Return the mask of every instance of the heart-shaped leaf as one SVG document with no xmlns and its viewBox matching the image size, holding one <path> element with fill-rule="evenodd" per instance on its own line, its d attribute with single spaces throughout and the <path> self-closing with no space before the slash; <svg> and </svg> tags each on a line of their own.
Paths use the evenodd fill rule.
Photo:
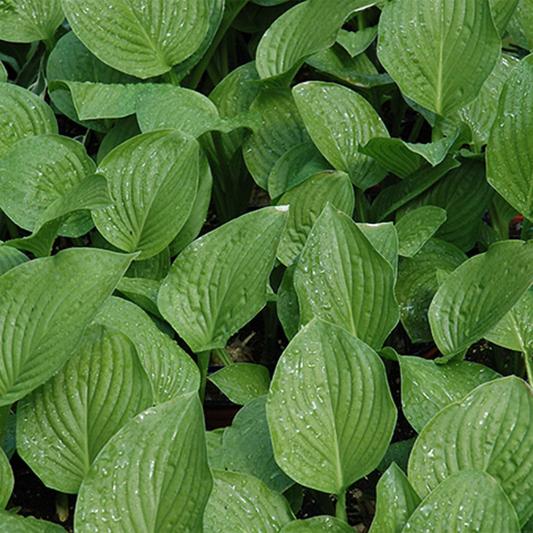
<svg viewBox="0 0 533 533">
<path fill-rule="evenodd" d="M 270 376 L 267 368 L 261 365 L 248 363 L 241 363 L 227 366 L 209 376 L 209 380 L 213 383 L 233 402 L 239 405 L 244 405 L 252 400 L 268 393 L 270 381 Z"/>
<path fill-rule="evenodd" d="M 61 0 L 64 12 L 74 32 L 90 51 L 106 64 L 128 74 L 143 78 L 157 76 L 169 71 L 171 67 L 183 61 L 193 54 L 202 43 L 208 29 L 209 8 L 206 0 L 154 0 L 148 4 L 140 0 L 127 1 L 123 0 Z"/>
<path fill-rule="evenodd" d="M 446 220 L 447 215 L 445 210 L 435 206 L 423 206 L 408 213 L 397 221 L 396 226 L 399 244 L 399 255 L 406 257 L 412 257 L 420 251 L 429 239 L 433 236 Z"/>
<path fill-rule="evenodd" d="M 12 469 L 8 459 L 2 448 L 0 448 L 0 510 L 4 509 L 8 503 L 12 493 L 14 486 L 14 478 Z"/>
<path fill-rule="evenodd" d="M 508 533 L 520 533 L 520 528 L 515 510 L 500 486 L 492 477 L 484 472 L 475 470 L 466 470 L 452 475 L 434 490 L 420 505 L 409 519 L 402 533 L 424 533 L 430 531 L 434 533 L 445 533 L 451 531 L 465 533 L 487 531 L 504 531 Z"/>
<path fill-rule="evenodd" d="M 193 533 L 202 531 L 202 515 L 212 487 L 212 477 L 207 461 L 202 409 L 197 394 L 189 394 L 174 399 L 145 411 L 131 421 L 107 443 L 93 464 L 80 489 L 75 518 L 75 530 L 80 533 L 93 533 L 97 531 L 110 531 L 111 523 L 113 533 L 155 533 L 165 531 L 189 531 Z"/>
<path fill-rule="evenodd" d="M 216 348 L 224 348 L 229 337 L 252 319 L 266 304 L 268 279 L 274 264 L 276 249 L 286 222 L 287 207 L 273 207 L 262 209 L 240 217 L 227 223 L 193 242 L 178 256 L 160 290 L 158 304 L 161 313 L 191 348 L 195 353 Z"/>
<path fill-rule="evenodd" d="M 93 249 L 74 248 L 62 251 L 53 257 L 34 260 L 19 266 L 0 277 L 0 335 L 3 347 L 1 360 L 4 370 L 0 375 L 0 405 L 9 405 L 38 387 L 59 369 L 75 349 L 85 329 L 105 300 L 109 297 L 132 260 L 133 256 Z"/>
<path fill-rule="evenodd" d="M 281 533 L 353 533 L 353 528 L 346 523 L 332 516 L 319 516 L 304 520 L 296 520 L 290 523 L 281 530 Z"/>
<path fill-rule="evenodd" d="M 133 343 L 123 334 L 118 331 L 100 326 L 92 326 L 86 332 L 75 352 L 63 367 L 47 383 L 19 402 L 17 412 L 17 448 L 20 455 L 47 486 L 65 493 L 77 493 L 81 484 L 96 456 L 113 435 L 133 417 L 153 404 L 152 386 L 138 358 Z"/>
<path fill-rule="evenodd" d="M 493 328 L 518 301 L 533 282 L 533 242 L 526 243 L 522 241 L 502 241 L 491 246 L 487 252 L 470 258 L 456 269 L 441 286 L 432 301 L 428 314 L 432 333 L 437 345 L 444 356 L 451 356 L 460 352 L 481 338 Z"/>
<path fill-rule="evenodd" d="M 378 56 L 387 71 L 394 79 L 404 94 L 421 106 L 443 117 L 447 116 L 470 102 L 476 97 L 500 56 L 501 42 L 493 21 L 488 0 L 397 0 L 384 5 L 379 25 Z"/>
<path fill-rule="evenodd" d="M 146 259 L 159 253 L 170 244 L 185 223 L 191 211 L 197 191 L 199 166 L 198 161 L 199 147 L 194 139 L 176 131 L 162 130 L 137 136 L 114 149 L 100 164 L 98 171 L 107 177 L 114 204 L 108 208 L 93 211 L 93 219 L 98 230 L 111 243 L 121 249 L 128 251 L 142 251 L 138 259 Z"/>
<path fill-rule="evenodd" d="M 418 495 L 425 497 L 447 478 L 456 472 L 471 469 L 484 470 L 498 481 L 514 506 L 523 525 L 533 512 L 533 427 L 530 421 L 533 411 L 533 396 L 528 385 L 516 376 L 510 376 L 479 386 L 460 402 L 449 405 L 428 422 L 415 443 L 409 462 L 409 478 Z"/>
<path fill-rule="evenodd" d="M 312 229 L 295 271 L 294 282 L 299 301 L 302 324 L 307 324 L 316 316 L 344 328 L 378 350 L 399 320 L 399 312 L 394 293 L 395 278 L 393 268 L 382 255 L 378 252 L 359 228 L 347 215 L 328 206 L 319 217 Z"/>
<path fill-rule="evenodd" d="M 61 526 L 53 523 L 42 520 L 38 520 L 33 517 L 24 517 L 12 514 L 11 512 L 0 511 L 0 529 L 10 533 L 64 533 L 65 529 Z"/>
<path fill-rule="evenodd" d="M 213 533 L 247 533 L 251 531 L 255 533 L 279 533 L 284 526 L 295 518 L 287 502 L 283 496 L 267 487 L 263 482 L 251 476 L 237 473 L 214 470 L 214 486 L 205 511 L 204 522 L 204 530 Z"/>
<path fill-rule="evenodd" d="M 320 491 L 338 494 L 376 468 L 383 456 L 391 439 L 396 420 L 396 409 L 389 390 L 384 366 L 378 356 L 369 346 L 344 330 L 319 320 L 314 320 L 299 332 L 292 340 L 279 361 L 271 384 L 267 407 L 267 413 L 276 461 L 285 472 L 297 482 Z"/>
</svg>

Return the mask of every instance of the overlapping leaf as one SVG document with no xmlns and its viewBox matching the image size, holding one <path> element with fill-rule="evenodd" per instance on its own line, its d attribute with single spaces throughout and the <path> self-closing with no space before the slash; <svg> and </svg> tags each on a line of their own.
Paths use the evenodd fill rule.
<svg viewBox="0 0 533 533">
<path fill-rule="evenodd" d="M 239 405 L 243 405 L 252 400 L 268 393 L 270 381 L 270 376 L 267 368 L 261 365 L 246 363 L 241 363 L 227 366 L 209 376 L 210 381 L 216 385 L 231 401 Z"/>
<path fill-rule="evenodd" d="M 436 206 L 423 206 L 408 213 L 397 221 L 396 228 L 398 234 L 399 246 L 399 254 L 405 257 L 411 257 L 417 254 L 431 237 L 433 236 L 446 220 L 446 211 Z"/>
<path fill-rule="evenodd" d="M 27 256 L 21 252 L 9 246 L 0 246 L 0 276 L 12 268 L 30 260 Z"/>
<path fill-rule="evenodd" d="M 11 533 L 64 533 L 65 529 L 61 526 L 44 520 L 38 520 L 33 517 L 23 517 L 19 515 L 15 515 L 9 512 L 0 511 L 0 528 Z"/>
<path fill-rule="evenodd" d="M 14 478 L 12 469 L 8 459 L 4 452 L 0 447 L 0 510 L 3 510 L 7 505 L 14 487 Z"/>
<path fill-rule="evenodd" d="M 282 529 L 282 533 L 352 533 L 353 529 L 346 523 L 334 517 L 328 516 L 319 516 L 304 520 L 296 520 L 290 523 Z"/>
</svg>

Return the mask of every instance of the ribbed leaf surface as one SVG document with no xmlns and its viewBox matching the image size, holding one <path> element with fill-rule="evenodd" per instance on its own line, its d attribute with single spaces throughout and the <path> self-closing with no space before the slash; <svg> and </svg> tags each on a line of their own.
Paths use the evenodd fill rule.
<svg viewBox="0 0 533 533">
<path fill-rule="evenodd" d="M 270 381 L 270 375 L 267 368 L 261 365 L 248 363 L 241 363 L 227 366 L 209 376 L 209 380 L 213 383 L 233 402 L 239 405 L 243 405 L 250 401 L 268 393 Z"/>
<path fill-rule="evenodd" d="M 489 0 L 489 3 L 496 27 L 501 35 L 503 35 L 508 23 L 515 11 L 520 0 Z"/>
<path fill-rule="evenodd" d="M 332 516 L 319 516 L 304 520 L 295 520 L 283 528 L 281 533 L 353 533 L 353 528 L 346 523 Z"/>
<path fill-rule="evenodd" d="M 0 510 L 4 509 L 8 503 L 12 493 L 14 486 L 14 478 L 12 469 L 8 459 L 4 451 L 0 447 Z"/>
<path fill-rule="evenodd" d="M 399 243 L 399 254 L 405 257 L 412 257 L 420 251 L 429 239 L 433 236 L 446 220 L 446 211 L 436 206 L 423 206 L 408 213 L 397 221 L 396 227 Z"/>
<path fill-rule="evenodd" d="M 396 411 L 388 386 L 384 367 L 378 356 L 369 346 L 344 330 L 320 320 L 314 320 L 294 337 L 280 359 L 271 384 L 267 408 L 267 413 L 276 461 L 287 474 L 300 484 L 325 492 L 337 494 L 376 468 L 388 447 L 396 421 Z"/>
<path fill-rule="evenodd" d="M 53 523 L 42 520 L 38 520 L 32 517 L 24 517 L 6 512 L 0 511 L 0 529 L 10 533 L 64 533 L 65 529 L 61 526 Z"/>
<path fill-rule="evenodd" d="M 0 246 L 0 276 L 12 268 L 21 264 L 28 261 L 29 259 L 25 254 L 9 246 Z"/>
</svg>

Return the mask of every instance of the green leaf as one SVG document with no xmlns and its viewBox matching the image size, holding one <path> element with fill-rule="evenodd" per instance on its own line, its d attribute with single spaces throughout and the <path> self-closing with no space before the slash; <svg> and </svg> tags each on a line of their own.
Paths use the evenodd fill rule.
<svg viewBox="0 0 533 533">
<path fill-rule="evenodd" d="M 444 356 L 449 356 L 459 353 L 481 338 L 493 328 L 518 301 L 533 282 L 533 242 L 526 243 L 522 241 L 502 241 L 491 246 L 487 252 L 470 258 L 456 269 L 437 291 L 429 309 L 429 321 L 435 342 Z"/>
<path fill-rule="evenodd" d="M 503 35 L 508 23 L 513 15 L 516 9 L 519 2 L 518 0 L 489 0 L 489 2 L 494 20 L 495 25 L 501 35 Z"/>
<path fill-rule="evenodd" d="M 4 83 L 7 82 L 8 78 L 8 74 L 6 69 L 3 63 L 0 60 L 0 83 Z"/>
<path fill-rule="evenodd" d="M 322 82 L 306 82 L 296 86 L 293 90 L 294 98 L 310 136 L 317 147 L 334 168 L 348 173 L 353 183 L 361 189 L 366 189 L 378 183 L 385 176 L 386 171 L 370 158 L 358 152 L 358 144 L 366 144 L 372 137 L 389 137 L 388 132 L 380 117 L 368 101 L 354 91 L 340 85 Z"/>
<path fill-rule="evenodd" d="M 344 328 L 374 348 L 379 349 L 398 322 L 399 316 L 398 306 L 394 294 L 395 278 L 393 268 L 383 256 L 378 252 L 359 228 L 348 216 L 328 206 L 317 220 L 310 234 L 296 269 L 294 282 L 299 301 L 302 324 L 307 324 L 316 316 Z"/>
<path fill-rule="evenodd" d="M 78 37 L 93 54 L 108 65 L 121 71 L 144 79 L 160 75 L 169 71 L 171 67 L 185 60 L 195 52 L 202 43 L 208 30 L 209 8 L 206 0 L 155 0 L 147 4 L 139 0 L 128 2 L 121 0 L 61 0 L 64 11 L 71 27 Z"/>
<path fill-rule="evenodd" d="M 287 502 L 283 496 L 271 490 L 261 481 L 251 476 L 237 473 L 214 470 L 214 486 L 205 511 L 204 520 L 204 530 L 213 533 L 248 533 L 252 531 L 256 533 L 279 533 L 285 525 L 293 520 L 294 516 Z"/>
<path fill-rule="evenodd" d="M 328 0 L 309 0 L 291 8 L 277 19 L 264 34 L 259 43 L 256 56 L 257 69 L 262 79 L 288 77 L 293 75 L 300 67 L 306 58 L 319 51 L 328 48 L 334 44 L 338 33 L 345 20 L 351 14 L 376 4 L 376 0 L 338 0 L 333 11 Z"/>
<path fill-rule="evenodd" d="M 417 357 L 404 356 L 400 358 L 402 402 L 403 412 L 411 425 L 419 434 L 430 419 L 449 404 L 462 400 L 469 393 L 478 386 L 486 382 L 497 379 L 502 376 L 482 364 L 464 361 L 448 363 L 444 365 Z"/>
<path fill-rule="evenodd" d="M 252 400 L 268 393 L 270 381 L 270 376 L 267 368 L 258 364 L 244 363 L 241 363 L 227 366 L 209 376 L 209 380 L 213 383 L 234 403 L 239 405 L 243 405 Z"/>
<path fill-rule="evenodd" d="M 511 503 L 496 480 L 484 472 L 476 470 L 466 470 L 457 473 L 446 480 L 433 491 L 420 505 L 412 515 L 403 529 L 403 533 L 421 533 L 429 531 L 433 533 L 443 533 L 453 531 L 463 533 L 487 531 L 503 531 L 510 533 L 519 533 L 520 529 L 516 513 Z"/>
<path fill-rule="evenodd" d="M 373 521 L 369 533 L 401 533 L 408 519 L 418 506 L 421 501 L 409 482 L 406 476 L 396 464 L 392 464 L 379 480 L 376 490 L 377 495 L 376 500 L 376 513 Z"/>
<path fill-rule="evenodd" d="M 452 404 L 440 412 L 425 426 L 415 444 L 409 461 L 409 479 L 419 495 L 424 497 L 455 472 L 471 469 L 484 470 L 498 481 L 514 506 L 523 525 L 533 512 L 533 428 L 530 423 L 533 406 L 533 398 L 530 387 L 515 375 L 480 385 L 460 402 Z"/>
<path fill-rule="evenodd" d="M 212 470 L 224 470 L 227 468 L 225 459 L 223 454 L 222 441 L 225 428 L 220 428 L 206 432 L 206 439 L 208 458 L 209 464 Z"/>
<path fill-rule="evenodd" d="M 152 384 L 155 402 L 161 403 L 181 395 L 197 391 L 200 383 L 199 369 L 186 352 L 179 347 L 177 343 L 161 332 L 147 314 L 134 304 L 119 298 L 111 297 L 106 302 L 94 319 L 94 323 L 119 330 L 131 340 L 135 346 L 139 358 Z"/>
<path fill-rule="evenodd" d="M 278 290 L 276 303 L 277 307 L 277 314 L 286 336 L 290 340 L 295 336 L 299 329 L 300 315 L 298 297 L 294 284 L 294 275 L 297 264 L 297 259 L 295 262 L 287 268 L 283 276 L 282 281 Z"/>
<path fill-rule="evenodd" d="M 19 141 L 25 138 L 50 133 L 57 133 L 58 129 L 54 113 L 46 103 L 34 94 L 27 90 L 15 85 L 7 83 L 0 83 L 0 118 L 0 157 L 4 154 L 7 150 Z"/>
<path fill-rule="evenodd" d="M 353 187 L 347 175 L 343 172 L 322 172 L 309 178 L 283 195 L 277 203 L 290 206 L 288 222 L 282 235 L 277 254 L 278 258 L 282 264 L 289 266 L 302 251 L 313 226 L 316 220 L 328 203 L 349 215 L 353 213 L 355 201 Z"/>
<path fill-rule="evenodd" d="M 357 226 L 379 254 L 390 264 L 393 270 L 395 280 L 397 276 L 398 264 L 398 247 L 399 249 L 398 235 L 394 224 L 389 222 L 375 224 L 363 223 L 356 223 Z"/>
<path fill-rule="evenodd" d="M 60 0 L 4 0 L 0 6 L 0 33 L 5 41 L 21 43 L 28 43 L 41 40 L 46 41 L 52 41 L 56 30 L 60 25 L 64 18 Z"/>
<path fill-rule="evenodd" d="M 397 414 L 387 383 L 385 367 L 375 352 L 366 344 L 342 329 L 315 319 L 296 335 L 280 358 L 271 384 L 267 408 L 267 413 L 276 461 L 285 472 L 296 481 L 308 487 L 325 492 L 337 494 L 375 469 L 384 455 L 393 433 Z"/>
<path fill-rule="evenodd" d="M 202 511 L 207 502 L 212 485 L 212 476 L 208 465 L 202 408 L 196 394 L 189 394 L 174 399 L 143 412 L 131 421 L 107 443 L 93 464 L 81 487 L 76 507 L 75 530 L 80 533 L 93 533 L 97 531 L 109 531 L 111 523 L 113 533 L 155 533 L 165 531 L 189 531 L 193 533 L 202 531 Z"/>
<path fill-rule="evenodd" d="M 353 528 L 346 523 L 334 517 L 328 516 L 319 516 L 304 520 L 296 520 L 290 523 L 281 530 L 281 533 L 353 533 Z"/>
<path fill-rule="evenodd" d="M 155 256 L 146 260 L 136 261 L 133 262 L 125 275 L 130 278 L 144 278 L 158 281 L 166 277 L 170 268 L 170 256 L 169 249 L 165 248 L 164 250 Z"/>
<path fill-rule="evenodd" d="M 21 398 L 43 383 L 59 369 L 75 349 L 85 329 L 103 303 L 113 291 L 132 259 L 131 255 L 118 254 L 101 250 L 76 248 L 65 250 L 50 258 L 38 259 L 21 265 L 0 277 L 0 334 L 4 348 L 1 359 L 3 370 L 0 374 L 0 405 L 8 405 Z"/>
<path fill-rule="evenodd" d="M 159 253 L 170 244 L 184 225 L 191 212 L 198 185 L 198 161 L 199 147 L 195 140 L 176 131 L 163 130 L 137 136 L 114 149 L 102 162 L 97 171 L 107 176 L 114 204 L 108 208 L 93 211 L 93 218 L 96 226 L 102 235 L 111 243 L 121 249 L 128 251 L 141 251 L 140 259 L 146 259 Z"/>
<path fill-rule="evenodd" d="M 383 5 L 379 26 L 378 57 L 387 71 L 394 79 L 404 94 L 418 104 L 439 115 L 445 117 L 469 103 L 475 98 L 500 57 L 501 41 L 494 24 L 487 0 L 401 0 L 394 0 Z"/>
<path fill-rule="evenodd" d="M 397 221 L 396 227 L 399 243 L 399 254 L 405 257 L 412 257 L 420 251 L 426 243 L 436 232 L 446 220 L 447 216 L 445 210 L 435 206 L 423 206 L 409 212 Z"/>
<path fill-rule="evenodd" d="M 95 458 L 111 437 L 133 417 L 153 404 L 152 386 L 137 356 L 135 346 L 125 335 L 116 330 L 100 326 L 93 326 L 88 329 L 74 353 L 63 367 L 47 383 L 19 402 L 17 410 L 17 452 L 47 486 L 65 493 L 77 493 Z"/>
<path fill-rule="evenodd" d="M 155 280 L 140 278 L 129 278 L 123 277 L 116 290 L 147 312 L 161 319 L 163 319 L 157 306 L 157 298 L 161 282 L 159 280 Z"/>
<path fill-rule="evenodd" d="M 533 35 L 531 23 L 533 22 L 533 13 L 531 9 L 532 5 L 531 0 L 519 0 L 518 4 L 516 8 L 515 15 L 511 21 L 511 22 L 515 21 L 516 25 L 522 34 L 523 38 L 526 42 L 519 44 L 530 51 L 533 47 Z"/>
<path fill-rule="evenodd" d="M 533 219 L 533 157 L 531 156 L 533 123 L 533 104 L 528 96 L 528 89 L 533 82 L 533 55 L 524 59 L 510 73 L 504 85 L 499 99 L 498 110 L 491 132 L 487 149 L 487 180 L 512 206 L 529 219 Z"/>
<path fill-rule="evenodd" d="M 0 511 L 0 529 L 10 533 L 64 533 L 65 529 L 61 526 L 53 523 L 42 520 L 38 520 L 33 517 L 24 517 L 12 514 L 11 512 Z"/>
<path fill-rule="evenodd" d="M 266 304 L 267 295 L 266 286 L 274 264 L 277 245 L 286 222 L 287 207 L 272 207 L 262 209 L 237 218 L 196 240 L 178 256 L 160 290 L 158 305 L 162 314 L 195 353 L 216 348 L 224 348 L 229 337 L 252 319 Z"/>
<path fill-rule="evenodd" d="M 94 173 L 96 167 L 82 144 L 66 137 L 50 134 L 26 138 L 20 141 L 0 158 L 0 206 L 11 219 L 19 226 L 30 231 L 37 229 L 37 225 L 49 206 Z M 86 213 L 75 214 L 59 231 L 63 235 L 76 237 L 84 234 L 92 228 L 92 222 Z"/>
<path fill-rule="evenodd" d="M 223 439 L 223 450 L 226 468 L 231 471 L 251 475 L 265 483 L 270 489 L 282 493 L 295 483 L 280 468 L 275 461 L 266 413 L 266 395 L 250 401 L 238 412 L 231 426 L 225 429 Z"/>
<path fill-rule="evenodd" d="M 337 42 L 353 57 L 363 53 L 371 44 L 377 36 L 378 32 L 378 26 L 374 26 L 372 27 L 368 27 L 355 32 L 348 31 L 341 29 L 337 37 Z"/>
<path fill-rule="evenodd" d="M 19 265 L 28 261 L 29 259 L 25 254 L 9 246 L 0 246 L 0 276 L 15 267 Z"/>
<path fill-rule="evenodd" d="M 410 258 L 401 258 L 399 262 L 399 273 L 396 288 L 396 296 L 399 302 L 401 321 L 412 342 L 429 342 L 433 340 L 428 320 L 428 310 L 431 302 L 440 285 L 437 276 L 437 270 L 452 272 L 467 259 L 466 255 L 453 245 L 437 239 L 430 239 L 419 253 Z"/>
<path fill-rule="evenodd" d="M 0 510 L 3 510 L 7 505 L 11 496 L 14 486 L 14 477 L 12 469 L 8 459 L 2 448 L 0 448 Z M 0 519 L 0 525 L 1 523 L 1 517 Z"/>
</svg>

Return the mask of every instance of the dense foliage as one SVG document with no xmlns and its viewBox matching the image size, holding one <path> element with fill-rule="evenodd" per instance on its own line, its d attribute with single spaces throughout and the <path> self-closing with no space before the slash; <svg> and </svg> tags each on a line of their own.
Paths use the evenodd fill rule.
<svg viewBox="0 0 533 533">
<path fill-rule="evenodd" d="M 364 479 L 366 496 L 377 501 L 371 533 L 528 532 L 533 524 L 533 394 L 533 308 L 533 138 L 533 6 L 533 0 L 0 0 L 0 423 L 0 532 L 64 532 L 62 526 L 18 514 L 12 498 L 15 481 L 10 460 L 16 452 L 49 489 L 75 496 L 75 533 L 279 533 L 320 532 L 349 533 L 346 492 Z M 205 432 L 203 406 L 208 368 L 213 360 L 224 365 L 209 380 L 241 408 L 231 427 Z M 227 342 L 256 335 L 263 342 L 245 361 L 232 359 Z M 317 505 L 316 516 L 300 514 L 303 496 Z"/>
</svg>

